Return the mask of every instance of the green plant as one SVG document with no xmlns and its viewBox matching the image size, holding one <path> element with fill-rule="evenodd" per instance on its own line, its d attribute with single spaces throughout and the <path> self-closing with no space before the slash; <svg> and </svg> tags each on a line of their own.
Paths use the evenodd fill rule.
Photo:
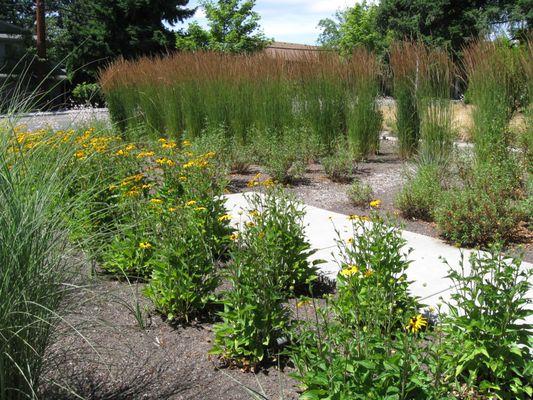
<svg viewBox="0 0 533 400">
<path fill-rule="evenodd" d="M 391 46 L 390 57 L 391 68 L 393 73 L 393 90 L 396 103 L 396 125 L 399 142 L 399 150 L 400 156 L 406 158 L 410 157 L 417 152 L 419 146 L 420 132 L 420 118 L 418 106 L 418 86 L 420 71 L 419 65 L 420 61 L 421 45 L 412 42 L 405 41 L 396 43 Z"/>
<path fill-rule="evenodd" d="M 254 194 L 249 200 L 252 208 L 249 212 L 249 220 L 244 223 L 240 234 L 235 236 L 235 246 L 231 252 L 231 260 L 226 270 L 226 276 L 231 285 L 231 290 L 224 291 L 221 301 L 225 309 L 220 314 L 222 321 L 214 326 L 215 342 L 211 353 L 216 354 L 229 363 L 253 367 L 277 354 L 289 327 L 289 313 L 285 305 L 287 298 L 296 292 L 306 288 L 315 278 L 316 268 L 306 260 L 310 254 L 309 245 L 305 240 L 301 223 L 303 213 L 296 202 L 276 188 L 267 190 L 264 198 L 262 194 Z"/>
<path fill-rule="evenodd" d="M 163 218 L 162 249 L 159 249 L 157 260 L 155 261 L 150 281 L 144 292 L 153 302 L 157 310 L 163 314 L 170 321 L 184 321 L 189 322 L 191 317 L 200 314 L 212 299 L 213 293 L 219 283 L 219 276 L 216 269 L 213 251 L 204 237 L 206 233 L 202 212 L 191 207 L 185 207 L 176 212 L 170 212 Z"/>
<path fill-rule="evenodd" d="M 374 54 L 362 49 L 356 49 L 350 61 L 350 66 L 353 70 L 353 75 L 355 79 L 355 95 L 351 102 L 349 110 L 347 114 L 347 132 L 348 142 L 354 156 L 360 158 L 365 158 L 379 150 L 379 134 L 381 130 L 382 122 L 382 115 L 377 105 L 376 101 L 379 90 L 379 79 L 380 67 Z"/>
<path fill-rule="evenodd" d="M 301 324 L 293 339 L 296 344 L 291 347 L 290 354 L 297 371 L 294 375 L 304 386 L 303 399 L 379 399 L 383 398 L 408 399 L 449 398 L 442 383 L 443 377 L 430 341 L 426 346 L 422 345 L 427 338 L 424 330 L 428 321 L 417 312 L 417 302 L 409 295 L 406 271 L 409 264 L 402 249 L 404 242 L 398 229 L 390 226 L 374 213 L 371 224 L 353 216 L 353 237 L 347 241 L 338 239 L 340 254 L 338 262 L 341 269 L 337 278 L 337 297 L 328 298 L 325 307 L 318 310 L 314 320 Z"/>
<path fill-rule="evenodd" d="M 497 241 L 508 241 L 512 239 L 516 228 L 520 220 L 520 214 L 514 205 L 519 192 L 517 188 L 517 172 L 515 162 L 505 165 L 476 164 L 471 172 L 467 176 L 463 187 L 457 187 L 444 192 L 440 197 L 439 202 L 434 211 L 434 218 L 440 233 L 444 238 L 454 243 L 470 246 L 487 245 Z"/>
<path fill-rule="evenodd" d="M 405 217 L 419 219 L 432 222 L 435 209 L 439 204 L 441 196 L 443 192 L 443 174 L 441 168 L 435 164 L 420 164 L 414 175 L 410 176 L 395 199 L 395 203 Z"/>
<path fill-rule="evenodd" d="M 104 103 L 103 95 L 102 95 L 100 87 L 98 83 L 85 83 L 78 84 L 72 91 L 72 97 L 78 104 L 95 106 L 96 105 L 100 105 Z"/>
<path fill-rule="evenodd" d="M 33 135 L 2 120 L 0 124 L 0 400 L 11 400 L 37 398 L 45 353 L 55 328 L 61 321 L 61 308 L 64 304 L 65 295 L 74 287 L 71 280 L 77 269 L 72 247 L 68 243 L 68 235 L 64 215 L 79 207 L 85 206 L 79 198 L 69 197 L 66 189 L 75 179 L 75 175 L 62 173 L 62 169 L 69 161 L 73 154 L 71 146 L 53 147 L 56 136 L 47 130 L 42 130 Z"/>
<path fill-rule="evenodd" d="M 531 287 L 530 280 L 533 273 L 532 269 L 521 265 L 521 259 L 508 259 L 501 252 L 501 246 L 493 246 L 488 254 L 473 253 L 469 259 L 469 269 L 462 258 L 458 268 L 449 267 L 449 276 L 454 284 L 454 290 L 449 307 L 449 314 L 444 321 L 445 343 L 447 350 L 444 354 L 446 362 L 458 381 L 476 389 L 490 398 L 505 399 L 529 399 L 533 394 L 533 376 L 531 348 L 532 331 L 526 321 L 533 313 L 528 307 L 528 292 Z"/>
<path fill-rule="evenodd" d="M 372 187 L 368 184 L 364 184 L 359 180 L 357 179 L 349 186 L 347 194 L 350 200 L 355 206 L 359 206 L 361 207 L 366 206 L 372 201 L 373 197 L 373 192 Z"/>
<path fill-rule="evenodd" d="M 335 182 L 348 182 L 352 179 L 357 167 L 355 160 L 351 151 L 345 146 L 339 145 L 333 154 L 326 156 L 321 159 L 321 162 L 328 177 Z"/>
</svg>

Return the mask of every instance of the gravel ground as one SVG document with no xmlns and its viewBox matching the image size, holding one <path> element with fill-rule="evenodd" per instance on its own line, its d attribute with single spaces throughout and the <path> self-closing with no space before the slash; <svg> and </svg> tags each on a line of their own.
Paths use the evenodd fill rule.
<svg viewBox="0 0 533 400">
<path fill-rule="evenodd" d="M 80 108 L 67 111 L 57 112 L 38 112 L 8 117 L 11 121 L 13 125 L 25 125 L 28 129 L 33 130 L 44 128 L 50 128 L 58 130 L 62 130 L 80 126 L 91 126 L 97 124 L 105 124 L 109 123 L 109 116 L 107 108 L 92 108 Z M 7 117 L 4 115 L 0 115 L 0 121 Z"/>
</svg>

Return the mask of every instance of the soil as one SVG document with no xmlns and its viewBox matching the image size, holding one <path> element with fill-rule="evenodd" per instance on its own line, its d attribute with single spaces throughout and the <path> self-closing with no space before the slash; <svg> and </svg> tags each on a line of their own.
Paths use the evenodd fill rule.
<svg viewBox="0 0 533 400">
<path fill-rule="evenodd" d="M 393 215 L 406 230 L 429 236 L 438 238 L 439 234 L 435 223 L 414 219 L 403 218 L 395 207 L 394 202 L 396 196 L 402 187 L 407 175 L 414 170 L 415 166 L 412 162 L 407 162 L 399 158 L 395 141 L 383 139 L 380 144 L 380 153 L 359 164 L 354 179 L 358 179 L 363 183 L 370 185 L 374 193 L 374 199 L 381 199 L 380 213 L 384 215 Z M 286 188 L 291 191 L 304 203 L 338 213 L 347 214 L 370 215 L 370 206 L 361 207 L 353 205 L 347 195 L 350 183 L 339 183 L 331 181 L 326 175 L 322 166 L 317 163 L 309 164 L 305 175 L 299 180 Z M 533 233 L 522 228 L 519 232 L 518 242 L 510 246 L 509 251 L 523 253 L 524 261 L 533 262 Z M 243 192 L 253 190 L 247 187 L 246 183 L 255 175 L 264 171 L 259 167 L 253 165 L 246 174 L 233 174 L 230 188 L 235 192 Z"/>
<path fill-rule="evenodd" d="M 219 360 L 208 355 L 213 339 L 213 320 L 196 321 L 186 326 L 173 326 L 162 319 L 142 293 L 143 284 L 135 282 L 120 282 L 94 272 L 94 268 L 87 265 L 83 269 L 81 286 L 66 302 L 61 324 L 54 334 L 46 355 L 40 396 L 45 399 L 196 399 L 209 400 L 280 399 L 291 400 L 299 398 L 298 384 L 289 374 L 295 370 L 291 365 L 272 365 L 262 369 L 256 374 L 235 369 L 222 368 Z M 413 166 L 398 159 L 393 142 L 383 140 L 380 154 L 358 165 L 357 178 L 372 186 L 376 198 L 382 200 L 381 213 L 394 213 L 394 199 L 404 180 L 405 171 Z M 369 214 L 370 209 L 352 206 L 346 194 L 349 184 L 330 182 L 319 164 L 311 164 L 302 180 L 289 188 L 307 204 L 346 214 Z M 408 230 L 431 236 L 438 236 L 434 224 L 399 218 Z M 232 174 L 231 188 L 235 191 L 247 191 L 246 182 L 261 169 L 254 167 L 246 174 Z M 289 305 L 295 318 L 308 318 L 314 314 L 312 303 L 298 309 L 292 300 Z M 526 260 L 533 261 L 533 247 L 530 242 L 526 247 Z M 135 317 L 134 310 L 137 304 L 142 311 L 142 326 Z M 254 397 L 246 388 L 261 394 Z"/>
</svg>

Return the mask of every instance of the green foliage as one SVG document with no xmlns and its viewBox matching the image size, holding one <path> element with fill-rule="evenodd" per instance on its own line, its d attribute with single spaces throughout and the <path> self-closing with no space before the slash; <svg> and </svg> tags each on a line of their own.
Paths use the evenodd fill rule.
<svg viewBox="0 0 533 400">
<path fill-rule="evenodd" d="M 357 47 L 363 47 L 370 51 L 374 51 L 378 54 L 383 54 L 388 45 L 388 38 L 379 31 L 377 24 L 377 15 L 379 6 L 374 4 L 369 4 L 365 1 L 341 11 L 337 11 L 333 19 L 329 18 L 320 20 L 318 27 L 322 30 L 317 42 L 326 47 L 338 50 L 341 54 L 348 55 Z"/>
<path fill-rule="evenodd" d="M 202 0 L 201 5 L 205 10 L 206 18 L 210 29 L 206 32 L 197 22 L 191 23 L 185 33 L 181 32 L 177 34 L 176 44 L 177 50 L 207 50 L 238 53 L 261 50 L 270 42 L 259 29 L 260 16 L 253 9 L 255 5 L 255 0 Z"/>
<path fill-rule="evenodd" d="M 326 156 L 321 159 L 321 163 L 324 168 L 326 175 L 334 182 L 347 182 L 351 181 L 357 168 L 357 165 L 352 153 L 346 144 L 341 144 L 337 146 L 337 150 L 332 154 Z"/>
<path fill-rule="evenodd" d="M 469 269 L 462 259 L 458 269 L 449 269 L 449 277 L 453 280 L 455 289 L 449 308 L 449 313 L 444 322 L 444 331 L 446 338 L 444 344 L 447 348 L 445 353 L 446 361 L 458 381 L 476 389 L 482 394 L 491 398 L 504 399 L 527 399 L 532 397 L 533 391 L 531 384 L 533 377 L 531 346 L 531 326 L 524 321 L 533 315 L 532 311 L 528 307 L 528 292 L 531 287 L 530 281 L 533 272 L 531 268 L 521 267 L 521 259 L 507 259 L 501 252 L 501 247 L 496 246 L 491 249 L 490 254 L 472 254 L 469 260 Z"/>
<path fill-rule="evenodd" d="M 350 186 L 347 193 L 349 199 L 353 205 L 361 207 L 367 206 L 371 202 L 373 198 L 373 192 L 372 187 L 368 184 L 363 184 L 359 179 L 355 179 Z"/>
<path fill-rule="evenodd" d="M 319 309 L 315 321 L 304 323 L 294 338 L 297 344 L 291 348 L 291 357 L 298 371 L 293 375 L 304 385 L 303 399 L 370 399 L 385 398 L 410 399 L 445 398 L 441 385 L 442 376 L 429 374 L 422 364 L 437 372 L 438 366 L 428 344 L 425 352 L 421 349 L 425 334 L 419 333 L 428 322 L 416 312 L 416 302 L 409 295 L 405 272 L 409 264 L 402 252 L 403 241 L 398 230 L 385 223 L 376 215 L 372 215 L 372 226 L 361 220 L 353 220 L 353 238 L 348 242 L 339 239 L 338 243 L 340 250 L 338 284 L 338 297 L 329 299 L 325 308 Z M 411 316 L 415 318 L 412 323 L 408 321 Z"/>
<path fill-rule="evenodd" d="M 363 50 L 358 50 L 354 52 L 352 69 L 354 67 L 355 87 L 355 95 L 352 100 L 347 116 L 347 134 L 350 147 L 355 156 L 365 158 L 379 150 L 379 133 L 381 132 L 382 120 L 382 115 L 376 102 L 379 91 L 379 77 L 380 67 L 375 56 L 367 51 Z"/>
<path fill-rule="evenodd" d="M 221 301 L 225 308 L 220 314 L 222 321 L 214 326 L 215 342 L 211 353 L 218 355 L 229 363 L 247 366 L 254 366 L 276 355 L 279 345 L 289 326 L 289 313 L 284 304 L 288 297 L 305 289 L 315 278 L 316 268 L 308 263 L 307 258 L 311 254 L 309 245 L 305 239 L 301 222 L 303 214 L 299 204 L 278 189 L 267 189 L 266 195 L 255 194 L 250 197 L 250 205 L 255 208 L 249 211 L 249 220 L 244 223 L 231 254 L 231 260 L 226 269 L 227 278 L 232 288 L 223 293 Z"/>
<path fill-rule="evenodd" d="M 164 220 L 163 235 L 158 253 L 158 258 L 154 263 L 153 272 L 149 284 L 146 288 L 145 293 L 153 302 L 157 310 L 163 314 L 168 320 L 189 321 L 192 316 L 199 315 L 212 299 L 213 293 L 219 283 L 219 276 L 216 270 L 213 250 L 205 239 L 207 233 L 204 220 L 201 213 L 190 207 L 184 207 L 178 212 L 168 213 Z"/>
<path fill-rule="evenodd" d="M 98 83 L 87 83 L 86 82 L 77 85 L 72 91 L 72 96 L 75 102 L 79 104 L 86 105 L 98 106 L 103 104 L 103 96 L 101 92 L 100 87 Z"/>
<path fill-rule="evenodd" d="M 465 246 L 487 245 L 499 240 L 506 241 L 511 239 L 519 221 L 519 214 L 508 196 L 502 196 L 497 187 L 492 187 L 482 184 L 478 181 L 471 187 L 466 187 L 459 189 L 452 189 L 443 193 L 439 203 L 434 212 L 434 217 L 441 235 L 449 241 Z"/>
<path fill-rule="evenodd" d="M 66 189 L 76 177 L 72 174 L 65 174 L 63 169 L 73 154 L 70 144 L 56 149 L 45 143 L 53 143 L 57 136 L 44 129 L 34 136 L 19 128 L 13 128 L 3 121 L 0 125 L 0 400 L 13 400 L 34 398 L 38 390 L 43 369 L 43 359 L 55 329 L 61 321 L 61 314 L 74 274 L 79 266 L 75 260 L 72 247 L 68 243 L 68 233 L 64 215 L 83 205 L 83 201 L 77 196 L 70 197 Z"/>
<path fill-rule="evenodd" d="M 177 0 L 167 1 L 153 0 L 149 1 L 141 0 L 120 0 L 112 2 L 101 0 L 88 2 L 81 0 L 75 0 L 59 8 L 58 12 L 61 17 L 61 25 L 54 44 L 61 59 L 65 59 L 68 77 L 77 83 L 96 81 L 99 69 L 113 59 L 119 56 L 130 58 L 144 55 L 162 53 L 174 47 L 174 35 L 165 23 L 172 24 L 194 15 L 192 10 L 184 8 L 189 0 Z"/>
<path fill-rule="evenodd" d="M 395 203 L 402 213 L 403 217 L 432 221 L 435 209 L 440 203 L 440 199 L 443 192 L 443 174 L 441 169 L 438 165 L 432 164 L 420 164 L 415 174 L 409 177 L 398 194 Z"/>
</svg>

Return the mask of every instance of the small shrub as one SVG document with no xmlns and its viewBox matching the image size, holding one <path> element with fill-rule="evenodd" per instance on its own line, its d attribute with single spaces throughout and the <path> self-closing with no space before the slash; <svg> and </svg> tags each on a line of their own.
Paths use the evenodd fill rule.
<svg viewBox="0 0 533 400">
<path fill-rule="evenodd" d="M 72 91 L 72 97 L 76 103 L 82 105 L 99 106 L 105 103 L 101 89 L 99 83 L 87 83 L 86 82 L 77 85 Z"/>
<path fill-rule="evenodd" d="M 509 198 L 497 196 L 478 187 L 468 187 L 461 189 L 453 189 L 443 193 L 440 201 L 434 212 L 435 220 L 440 233 L 443 237 L 451 242 L 466 246 L 486 245 L 499 240 L 507 241 L 512 238 L 513 233 L 519 221 L 518 215 Z"/>
<path fill-rule="evenodd" d="M 152 272 L 154 261 L 153 256 L 154 252 L 152 243 L 143 239 L 139 239 L 136 233 L 132 230 L 128 230 L 122 232 L 114 237 L 112 242 L 107 248 L 104 253 L 102 266 L 103 270 L 118 277 L 119 279 L 123 277 L 139 279 L 145 279 L 149 277 Z"/>
<path fill-rule="evenodd" d="M 443 191 L 442 182 L 442 172 L 439 166 L 432 164 L 421 164 L 418 168 L 414 176 L 409 177 L 397 196 L 395 203 L 402 213 L 403 217 L 410 218 L 419 219 L 432 222 L 435 208 L 439 205 L 439 200 Z"/>
<path fill-rule="evenodd" d="M 321 162 L 328 177 L 334 182 L 349 182 L 352 178 L 357 168 L 356 162 L 352 154 L 346 146 L 338 146 L 337 151 L 333 154 L 322 158 Z"/>
<path fill-rule="evenodd" d="M 462 259 L 458 269 L 449 268 L 449 277 L 453 280 L 455 290 L 449 308 L 449 314 L 444 321 L 445 345 L 447 350 L 444 354 L 448 366 L 458 381 L 474 388 L 489 398 L 506 399 L 530 399 L 533 393 L 532 383 L 533 379 L 531 344 L 531 331 L 529 325 L 523 321 L 532 316 L 533 312 L 528 307 L 528 292 L 531 287 L 530 280 L 533 274 L 532 268 L 522 268 L 520 259 L 507 259 L 501 253 L 501 247 L 493 247 L 488 255 L 472 253 L 469 262 L 470 268 L 466 268 Z"/>
<path fill-rule="evenodd" d="M 368 184 L 364 184 L 359 180 L 355 180 L 350 186 L 347 193 L 349 198 L 352 203 L 356 206 L 362 207 L 368 205 L 373 198 L 373 191 L 372 187 Z"/>
</svg>

